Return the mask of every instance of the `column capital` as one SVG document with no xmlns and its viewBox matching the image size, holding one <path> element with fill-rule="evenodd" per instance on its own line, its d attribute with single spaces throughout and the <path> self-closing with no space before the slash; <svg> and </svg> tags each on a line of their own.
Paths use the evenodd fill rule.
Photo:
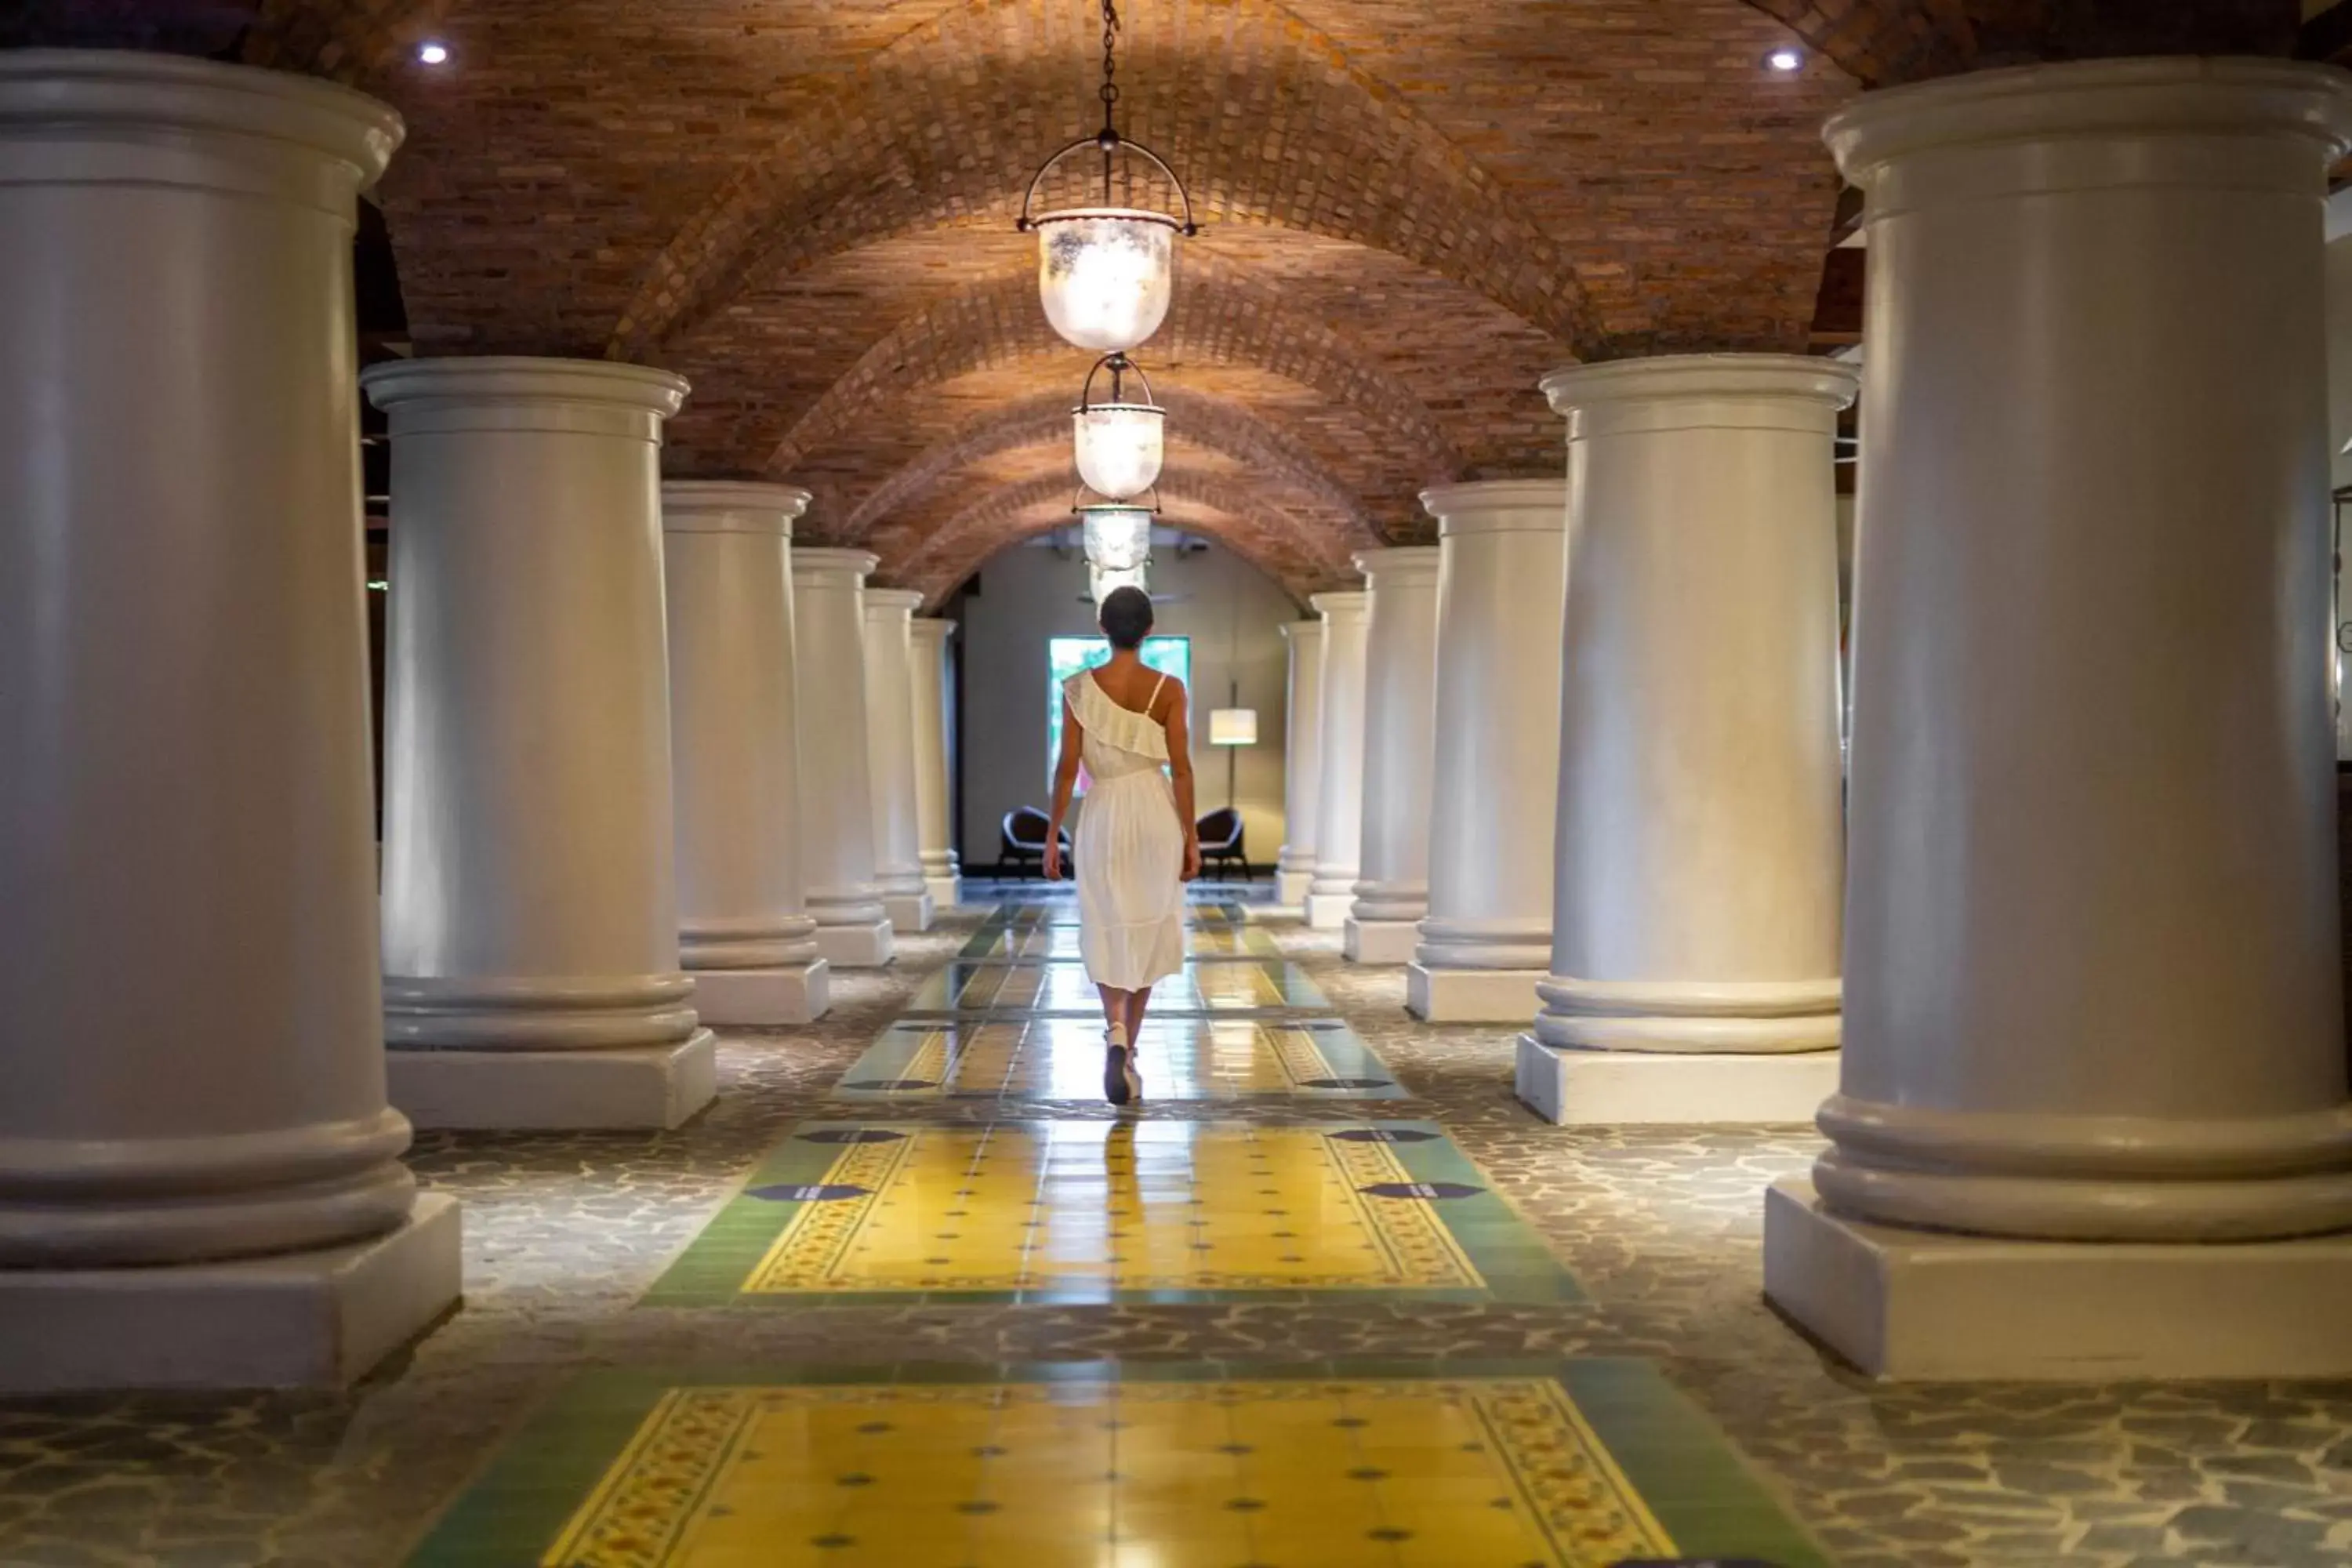
<svg viewBox="0 0 2352 1568">
<path fill-rule="evenodd" d="M 853 583 L 860 583 L 878 566 L 878 556 L 869 552 L 842 548 L 795 549 L 793 558 L 795 584 L 803 587 L 818 582 L 846 579 Z"/>
<path fill-rule="evenodd" d="M 2352 77 L 2334 67 L 2287 60 L 2183 56 L 2053 63 L 1985 71 L 1870 94 L 1830 117 L 1822 133 L 1845 177 L 1864 186 L 1889 163 L 1916 153 L 1962 148 L 2011 151 L 2020 143 L 2060 140 L 2084 144 L 2161 135 L 2246 137 L 2252 132 L 2305 143 L 2304 159 L 2316 172 L 2352 147 Z M 2102 164 L 2102 183 L 2237 184 L 2246 174 L 2240 161 L 2167 157 L 2120 169 Z M 2018 165 L 2004 187 L 2016 190 L 2076 186 L 2066 161 L 2037 160 L 2032 167 Z"/>
<path fill-rule="evenodd" d="M 350 223 L 356 194 L 374 184 L 405 134 L 403 120 L 392 108 L 355 91 L 315 78 L 177 56 L 109 49 L 25 49 L 0 52 L 0 127 L 54 126 L 60 134 L 16 139 L 10 161 L 0 168 L 0 184 L 54 181 L 68 163 L 72 183 L 84 184 L 158 184 L 269 196 L 332 212 Z M 293 148 L 341 168 L 324 180 L 317 164 L 287 156 Z M 181 142 L 167 155 L 156 143 L 158 132 Z"/>
<path fill-rule="evenodd" d="M 1406 547 L 1389 547 L 1357 552 L 1351 559 L 1355 568 L 1371 584 L 1384 578 L 1392 581 L 1408 581 L 1423 578 L 1433 580 L 1439 568 L 1442 552 L 1438 546 L 1410 546 Z"/>
<path fill-rule="evenodd" d="M 1833 429 L 1836 414 L 1853 401 L 1859 386 L 1859 367 L 1825 357 L 1769 353 L 1700 353 L 1632 359 L 1566 367 L 1545 375 L 1538 384 L 1555 411 L 1568 417 L 1570 443 L 1601 436 L 1710 427 L 1790 430 L 1807 434 Z"/>
<path fill-rule="evenodd" d="M 677 412 L 689 388 L 685 379 L 667 371 L 610 362 L 520 356 L 480 356 L 394 361 L 367 368 L 359 378 L 363 392 L 388 416 L 393 437 L 465 432 L 570 434 L 627 437 L 659 445 L 661 422 Z"/>
<path fill-rule="evenodd" d="M 751 481 L 681 479 L 661 483 L 662 526 L 665 532 L 697 533 L 747 533 L 792 537 L 795 521 L 803 514 L 812 498 L 809 491 L 792 486 Z"/>
<path fill-rule="evenodd" d="M 1278 628 L 1281 634 L 1291 643 L 1310 642 L 1323 635 L 1324 624 L 1321 619 L 1307 619 L 1296 622 L 1286 623 Z"/>
<path fill-rule="evenodd" d="M 1420 501 L 1439 524 L 1441 539 L 1471 532 L 1519 531 L 1565 531 L 1567 489 L 1564 478 L 1487 480 L 1436 487 L 1421 493 Z"/>
<path fill-rule="evenodd" d="M 869 619 L 893 616 L 907 619 L 924 604 L 924 595 L 914 590 L 868 586 L 865 595 L 865 610 Z"/>
<path fill-rule="evenodd" d="M 942 644 L 959 629 L 960 623 L 951 618 L 918 616 L 909 619 L 910 632 L 915 637 L 937 644 Z"/>
<path fill-rule="evenodd" d="M 1370 612 L 1370 594 L 1360 590 L 1350 590 L 1315 595 L 1310 597 L 1309 604 L 1322 617 L 1326 625 L 1334 620 L 1360 619 Z"/>
</svg>

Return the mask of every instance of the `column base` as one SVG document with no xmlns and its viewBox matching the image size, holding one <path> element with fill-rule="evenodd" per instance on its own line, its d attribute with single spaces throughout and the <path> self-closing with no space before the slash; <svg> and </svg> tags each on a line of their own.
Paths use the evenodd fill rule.
<svg viewBox="0 0 2352 1568">
<path fill-rule="evenodd" d="M 894 955 L 893 927 L 887 918 L 869 924 L 845 925 L 819 925 L 815 939 L 821 958 L 835 968 L 872 968 L 888 965 Z"/>
<path fill-rule="evenodd" d="M 959 875 L 945 875 L 925 877 L 925 890 L 937 910 L 944 911 L 957 908 L 961 903 L 961 879 Z"/>
<path fill-rule="evenodd" d="M 1343 956 L 1349 962 L 1365 964 L 1390 965 L 1410 963 L 1419 943 L 1419 921 L 1361 921 L 1350 915 L 1344 922 Z"/>
<path fill-rule="evenodd" d="M 1765 1294 L 1780 1310 L 1852 1363 L 1878 1379 L 1932 1381 L 2075 1381 L 2336 1378 L 2352 1375 L 2352 1336 L 2343 1332 L 2343 1303 L 2352 1300 L 2352 1235 L 2262 1243 L 2192 1244 L 2035 1242 L 1912 1230 L 1851 1220 L 1825 1211 L 1806 1177 L 1787 1176 L 1768 1188 L 1764 1231 Z"/>
<path fill-rule="evenodd" d="M 1354 902 L 1353 892 L 1330 894 L 1309 893 L 1304 905 L 1307 923 L 1313 929 L 1337 931 L 1344 928 Z"/>
<path fill-rule="evenodd" d="M 1541 1003 L 1535 987 L 1546 975 L 1546 970 L 1476 969 L 1433 967 L 1414 961 L 1407 969 L 1407 1011 L 1427 1022 L 1524 1023 L 1540 1010 Z"/>
<path fill-rule="evenodd" d="M 929 930 L 934 922 L 935 911 L 933 901 L 928 890 L 912 894 L 887 893 L 882 900 L 886 917 L 895 932 L 919 932 Z"/>
<path fill-rule="evenodd" d="M 803 963 L 756 969 L 691 971 L 697 983 L 693 999 L 698 1018 L 704 1025 L 720 1026 L 768 1026 L 803 1024 L 822 1016 L 829 1008 L 829 964 L 821 958 Z"/>
<path fill-rule="evenodd" d="M 1275 901 L 1283 907 L 1304 908 L 1310 893 L 1313 876 L 1312 870 L 1300 871 L 1278 871 L 1275 879 Z"/>
<path fill-rule="evenodd" d="M 1758 1123 L 1807 1123 L 1839 1085 L 1840 1052 L 1764 1054 L 1606 1051 L 1555 1048 L 1525 1033 L 1517 1038 L 1517 1097 L 1549 1121 L 1559 1125 Z"/>
<path fill-rule="evenodd" d="M 688 1039 L 674 1045 L 611 1049 L 533 1052 L 394 1049 L 386 1053 L 389 1098 L 420 1129 L 565 1130 L 677 1128 L 716 1097 L 716 1039 L 710 1030 L 699 1027 Z"/>
<path fill-rule="evenodd" d="M 347 1386 L 439 1319 L 459 1299 L 461 1258 L 459 1206 L 447 1194 L 420 1194 L 407 1220 L 384 1235 L 334 1248 L 195 1265 L 65 1270 L 0 1270 L 0 1394 L 33 1394 L 123 1389 L 201 1390 Z"/>
</svg>

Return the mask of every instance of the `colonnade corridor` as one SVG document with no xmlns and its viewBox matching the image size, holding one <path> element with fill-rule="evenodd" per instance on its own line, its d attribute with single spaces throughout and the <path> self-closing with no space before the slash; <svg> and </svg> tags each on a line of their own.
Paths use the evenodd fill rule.
<svg viewBox="0 0 2352 1568">
<path fill-rule="evenodd" d="M 722 1093 L 674 1132 L 423 1133 L 413 1166 L 467 1215 L 464 1307 L 350 1393 L 16 1398 L 0 1405 L 0 1521 L 14 1564 L 281 1563 L 323 1568 L 860 1563 L 901 1565 L 1600 1564 L 1706 1559 L 1801 1568 L 1958 1568 L 1979 1563 L 2340 1563 L 2352 1547 L 2352 1389 L 2339 1384 L 1870 1386 L 1772 1318 L 1759 1298 L 1757 1192 L 1818 1152 L 1810 1129 L 1547 1127 L 1510 1096 L 1513 1031 L 1412 1021 L 1401 971 L 1342 964 L 1338 942 L 1236 885 L 1195 891 L 1189 969 L 1165 987 L 1142 1044 L 1146 1104 L 1125 1115 L 1099 1102 L 1099 1026 L 1077 956 L 1075 906 L 1036 885 L 977 884 L 933 931 L 905 936 L 893 967 L 839 975 L 830 1016 L 794 1030 L 721 1032 Z"/>
</svg>

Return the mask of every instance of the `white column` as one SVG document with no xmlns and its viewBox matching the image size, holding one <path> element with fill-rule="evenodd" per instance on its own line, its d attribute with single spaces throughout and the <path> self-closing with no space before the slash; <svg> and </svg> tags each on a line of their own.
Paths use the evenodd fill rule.
<svg viewBox="0 0 2352 1568">
<path fill-rule="evenodd" d="M 1315 929 L 1340 930 L 1353 906 L 1360 852 L 1364 745 L 1366 660 L 1370 595 L 1360 591 L 1318 595 L 1309 601 L 1325 624 L 1320 665 L 1321 711 L 1320 775 L 1316 818 L 1318 858 L 1307 904 L 1307 922 Z"/>
<path fill-rule="evenodd" d="M 1343 954 L 1353 963 L 1396 964 L 1410 961 L 1428 903 L 1439 554 L 1436 547 L 1406 547 L 1361 552 L 1353 561 L 1367 581 L 1371 604 L 1366 635 L 1360 874 L 1343 934 Z"/>
<path fill-rule="evenodd" d="M 864 594 L 864 638 L 868 764 L 877 867 L 875 880 L 882 891 L 885 911 L 897 932 L 918 932 L 930 929 L 935 913 L 920 862 L 920 836 L 912 710 L 913 693 L 911 614 L 922 604 L 922 595 L 913 591 L 868 587 Z"/>
<path fill-rule="evenodd" d="M 1421 499 L 1441 527 L 1429 906 L 1408 975 L 1407 1006 L 1415 1015 L 1433 1021 L 1521 1022 L 1538 1007 L 1537 984 L 1549 972 L 1552 931 L 1553 838 L 1559 751 L 1560 629 L 1565 581 L 1566 490 L 1562 479 L 1479 481 L 1427 491 Z"/>
<path fill-rule="evenodd" d="M 1282 629 L 1289 648 L 1286 711 L 1285 840 L 1277 860 L 1276 902 L 1281 906 L 1304 908 L 1310 887 L 1316 858 L 1316 821 L 1320 784 L 1322 621 L 1316 619 L 1286 624 Z"/>
<path fill-rule="evenodd" d="M 1538 988 L 1545 1006 L 1519 1047 L 1519 1096 L 1558 1122 L 1801 1121 L 1835 1079 L 1842 858 L 1837 575 L 1832 455 L 1837 414 L 1853 396 L 1854 369 L 1826 359 L 1763 354 L 1696 354 L 1584 365 L 1547 376 L 1543 389 L 1569 422 L 1569 509 L 1551 973 Z"/>
<path fill-rule="evenodd" d="M 835 967 L 877 967 L 893 957 L 892 930 L 876 879 L 875 833 L 866 693 L 865 581 L 878 558 L 856 550 L 802 549 L 794 552 L 794 601 L 804 889 L 807 908 L 817 922 L 819 951 Z"/>
<path fill-rule="evenodd" d="M 2329 616 L 2321 209 L 2328 168 L 2352 140 L 2352 77 L 2284 61 L 2179 58 L 2033 67 L 1870 94 L 1831 121 L 1830 143 L 1867 201 L 1872 354 L 1864 414 L 1845 1071 L 1819 1123 L 1833 1142 L 1812 1177 L 1777 1184 L 1767 1210 L 1767 1289 L 1799 1320 L 1874 1373 L 1928 1377 L 2263 1377 L 2352 1373 L 2352 1237 L 2308 1238 L 2352 1226 L 2352 1149 L 2338 963 L 2331 727 L 2323 653 Z"/>
<path fill-rule="evenodd" d="M 958 625 L 953 620 L 919 617 L 909 623 L 913 652 L 911 692 L 919 852 L 926 891 L 938 908 L 953 909 L 961 900 L 960 864 L 951 825 L 948 693 L 952 689 L 948 675 L 949 642 Z"/>
<path fill-rule="evenodd" d="M 698 1022 L 678 945 L 657 458 L 662 421 L 679 405 L 687 386 L 668 373 L 604 362 L 492 357 L 392 362 L 370 368 L 361 384 L 388 416 L 392 452 L 391 560 L 387 635 L 383 893 L 386 1020 L 394 1100 L 424 1126 L 512 1128 L 678 1125 L 715 1092 L 715 1042 Z"/>
<path fill-rule="evenodd" d="M 828 1009 L 828 966 L 816 952 L 815 922 L 805 911 L 800 867 L 791 553 L 793 524 L 808 505 L 808 492 L 789 486 L 727 481 L 672 481 L 661 489 L 679 941 L 683 967 L 696 978 L 695 1004 L 706 1024 L 769 1026 L 809 1022 Z"/>
<path fill-rule="evenodd" d="M 358 193 L 379 176 L 402 132 L 392 110 L 344 89 L 299 77 L 137 53 L 0 52 L 0 1390 L 346 1383 L 441 1312 L 458 1289 L 457 1211 L 446 1196 L 420 1199 L 401 1160 L 410 1126 L 387 1106 L 379 1033 L 350 253 Z"/>
</svg>

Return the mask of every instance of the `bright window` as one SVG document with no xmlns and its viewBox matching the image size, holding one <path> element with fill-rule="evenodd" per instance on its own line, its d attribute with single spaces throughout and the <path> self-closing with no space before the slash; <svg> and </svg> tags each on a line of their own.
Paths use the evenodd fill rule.
<svg viewBox="0 0 2352 1568">
<path fill-rule="evenodd" d="M 1063 729 L 1063 685 L 1071 676 L 1106 663 L 1112 653 L 1107 637 L 1055 637 L 1049 639 L 1048 660 L 1046 775 L 1049 796 L 1060 754 Z M 1189 686 L 1191 676 L 1189 638 L 1184 637 L 1147 637 L 1139 650 L 1144 663 Z"/>
</svg>

